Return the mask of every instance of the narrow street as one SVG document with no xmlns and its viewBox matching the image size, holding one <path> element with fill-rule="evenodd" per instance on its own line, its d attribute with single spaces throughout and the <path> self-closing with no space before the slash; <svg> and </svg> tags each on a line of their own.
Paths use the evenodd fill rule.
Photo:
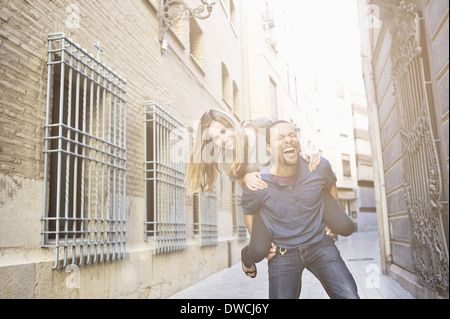
<svg viewBox="0 0 450 319">
<path fill-rule="evenodd" d="M 412 295 L 390 277 L 381 273 L 378 231 L 367 231 L 365 232 L 356 232 L 349 237 L 341 237 L 336 241 L 342 256 L 354 277 L 357 283 L 360 299 L 414 299 Z M 268 299 L 268 285 L 267 262 L 266 260 L 257 265 L 258 269 L 258 276 L 254 279 L 247 278 L 241 269 L 241 263 L 236 263 L 231 267 L 221 271 L 190 287 L 170 297 L 172 299 Z M 329 298 L 319 281 L 306 269 L 303 275 L 303 281 L 300 299 L 329 299 Z"/>
<path fill-rule="evenodd" d="M 449 189 L 449 0 L 234 0 L 44 1 L 0 0 L 0 299 L 84 299 L 139 300 L 167 303 L 167 311 L 175 310 L 173 318 L 196 314 L 213 315 L 207 299 L 220 299 L 222 314 L 235 319 L 242 313 L 225 308 L 233 298 L 250 307 L 269 304 L 268 261 L 257 264 L 257 278 L 248 278 L 242 270 L 240 249 L 248 240 L 243 205 L 253 202 L 248 211 L 266 208 L 277 217 L 270 226 L 289 225 L 289 231 L 268 229 L 296 246 L 304 238 L 295 238 L 296 233 L 316 235 L 319 191 L 335 182 L 338 203 L 358 227 L 350 237 L 338 237 L 336 244 L 356 282 L 360 299 L 399 300 L 420 306 L 416 299 L 449 299 Z M 267 163 L 274 164 L 287 179 L 301 171 L 302 178 L 293 180 L 301 196 L 298 209 L 309 213 L 298 219 L 290 213 L 295 199 L 273 186 L 264 203 L 262 192 L 249 199 L 242 190 L 241 176 L 252 189 L 256 174 Z M 300 300 L 330 299 L 320 281 L 306 269 L 302 275 Z M 314 164 L 315 154 L 322 156 L 320 169 L 308 176 L 297 156 L 301 151 Z M 312 308 L 327 315 L 333 307 Z M 385 317 L 394 307 L 378 307 Z M 346 288 L 333 274 L 330 278 L 341 288 Z M 284 174 L 278 160 L 287 159 Z M 270 319 L 282 317 L 271 308 Z M 396 308 L 401 311 L 409 310 L 420 313 L 409 306 Z M 360 310 L 350 306 L 342 315 Z M 155 305 L 155 314 L 165 306 Z M 320 265 L 333 266 L 328 260 Z M 364 309 L 371 314 L 375 307 Z"/>
</svg>

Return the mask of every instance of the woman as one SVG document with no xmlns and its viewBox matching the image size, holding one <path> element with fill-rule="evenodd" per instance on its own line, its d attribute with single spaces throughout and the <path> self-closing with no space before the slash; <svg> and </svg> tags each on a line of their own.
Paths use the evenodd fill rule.
<svg viewBox="0 0 450 319">
<path fill-rule="evenodd" d="M 203 115 L 200 121 L 186 176 L 186 183 L 190 194 L 197 192 L 202 193 L 210 193 L 213 188 L 222 167 L 232 182 L 236 180 L 243 189 L 246 185 L 250 190 L 264 189 L 268 185 L 260 178 L 259 169 L 268 163 L 269 158 L 265 152 L 265 129 L 272 121 L 264 116 L 251 121 L 246 121 L 242 126 L 238 125 L 234 119 L 221 111 L 212 109 Z M 247 275 L 252 278 L 256 277 L 256 263 L 264 259 L 271 246 L 271 237 L 259 214 L 245 215 L 245 221 L 251 237 L 250 243 L 242 249 L 242 268 Z M 324 192 L 324 222 L 335 233 L 346 236 L 350 235 L 354 230 L 354 224 L 352 220 L 339 205 L 335 199 L 328 192 Z M 320 162 L 320 156 L 316 154 L 302 154 L 302 159 L 310 161 L 309 170 L 313 171 Z"/>
</svg>

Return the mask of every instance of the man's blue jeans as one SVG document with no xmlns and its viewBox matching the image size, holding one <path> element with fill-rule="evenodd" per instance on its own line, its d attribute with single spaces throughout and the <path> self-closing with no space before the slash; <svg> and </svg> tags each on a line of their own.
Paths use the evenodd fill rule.
<svg viewBox="0 0 450 319">
<path fill-rule="evenodd" d="M 319 280 L 322 284 L 325 290 L 332 299 L 359 299 L 357 292 L 357 287 L 353 277 L 342 259 L 333 239 L 326 235 L 319 243 L 314 244 L 304 247 L 288 250 L 283 257 L 277 247 L 277 255 L 269 261 L 269 299 L 299 299 L 301 288 L 301 276 L 305 268 L 312 272 Z"/>
</svg>

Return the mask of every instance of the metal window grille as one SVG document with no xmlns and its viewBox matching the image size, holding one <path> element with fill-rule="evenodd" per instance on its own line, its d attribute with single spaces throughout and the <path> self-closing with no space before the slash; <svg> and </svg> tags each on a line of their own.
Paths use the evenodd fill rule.
<svg viewBox="0 0 450 319">
<path fill-rule="evenodd" d="M 185 172 L 182 156 L 183 144 L 183 127 L 182 123 L 154 101 L 146 101 L 144 105 L 145 112 L 146 132 L 145 155 L 146 153 L 145 171 L 146 213 L 145 230 L 146 240 L 154 240 L 154 254 L 168 253 L 174 251 L 184 250 L 186 246 L 185 192 L 184 182 Z"/>
<path fill-rule="evenodd" d="M 421 20 L 419 12 L 408 9 L 399 13 L 395 20 L 396 31 L 394 35 L 391 55 L 392 63 L 392 76 L 395 87 L 396 100 L 399 114 L 399 128 L 402 146 L 402 156 L 405 198 L 411 223 L 411 237 L 412 257 L 416 273 L 421 279 L 423 284 L 433 289 L 448 291 L 449 287 L 449 258 L 444 225 L 448 225 L 448 204 L 444 203 L 443 184 L 436 141 L 433 130 L 433 122 L 431 114 L 434 110 L 433 100 L 428 96 L 428 92 L 424 59 L 426 55 L 426 43 L 421 37 Z"/>
<path fill-rule="evenodd" d="M 53 33 L 48 35 L 48 72 L 45 138 L 44 209 L 42 239 L 42 247 L 55 247 L 55 263 L 53 268 L 64 267 L 69 263 L 80 265 L 125 258 L 126 248 L 126 81 L 96 59 L 62 33 Z"/>
<path fill-rule="evenodd" d="M 214 191 L 211 195 L 194 195 L 194 221 L 193 225 L 194 230 L 194 234 L 198 234 L 200 237 L 200 247 L 216 245 L 218 241 L 217 226 L 217 198 Z"/>
</svg>

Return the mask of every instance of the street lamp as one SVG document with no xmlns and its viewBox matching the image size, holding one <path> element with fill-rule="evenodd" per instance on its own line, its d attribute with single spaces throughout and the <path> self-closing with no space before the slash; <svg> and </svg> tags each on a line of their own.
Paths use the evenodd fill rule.
<svg viewBox="0 0 450 319">
<path fill-rule="evenodd" d="M 166 31 L 182 19 L 185 20 L 189 20 L 194 17 L 203 20 L 208 18 L 211 14 L 213 7 L 218 0 L 201 0 L 202 4 L 197 7 L 193 9 L 188 7 L 185 1 L 181 0 L 160 0 L 160 37 L 159 39 L 164 47 L 165 35 Z"/>
</svg>

